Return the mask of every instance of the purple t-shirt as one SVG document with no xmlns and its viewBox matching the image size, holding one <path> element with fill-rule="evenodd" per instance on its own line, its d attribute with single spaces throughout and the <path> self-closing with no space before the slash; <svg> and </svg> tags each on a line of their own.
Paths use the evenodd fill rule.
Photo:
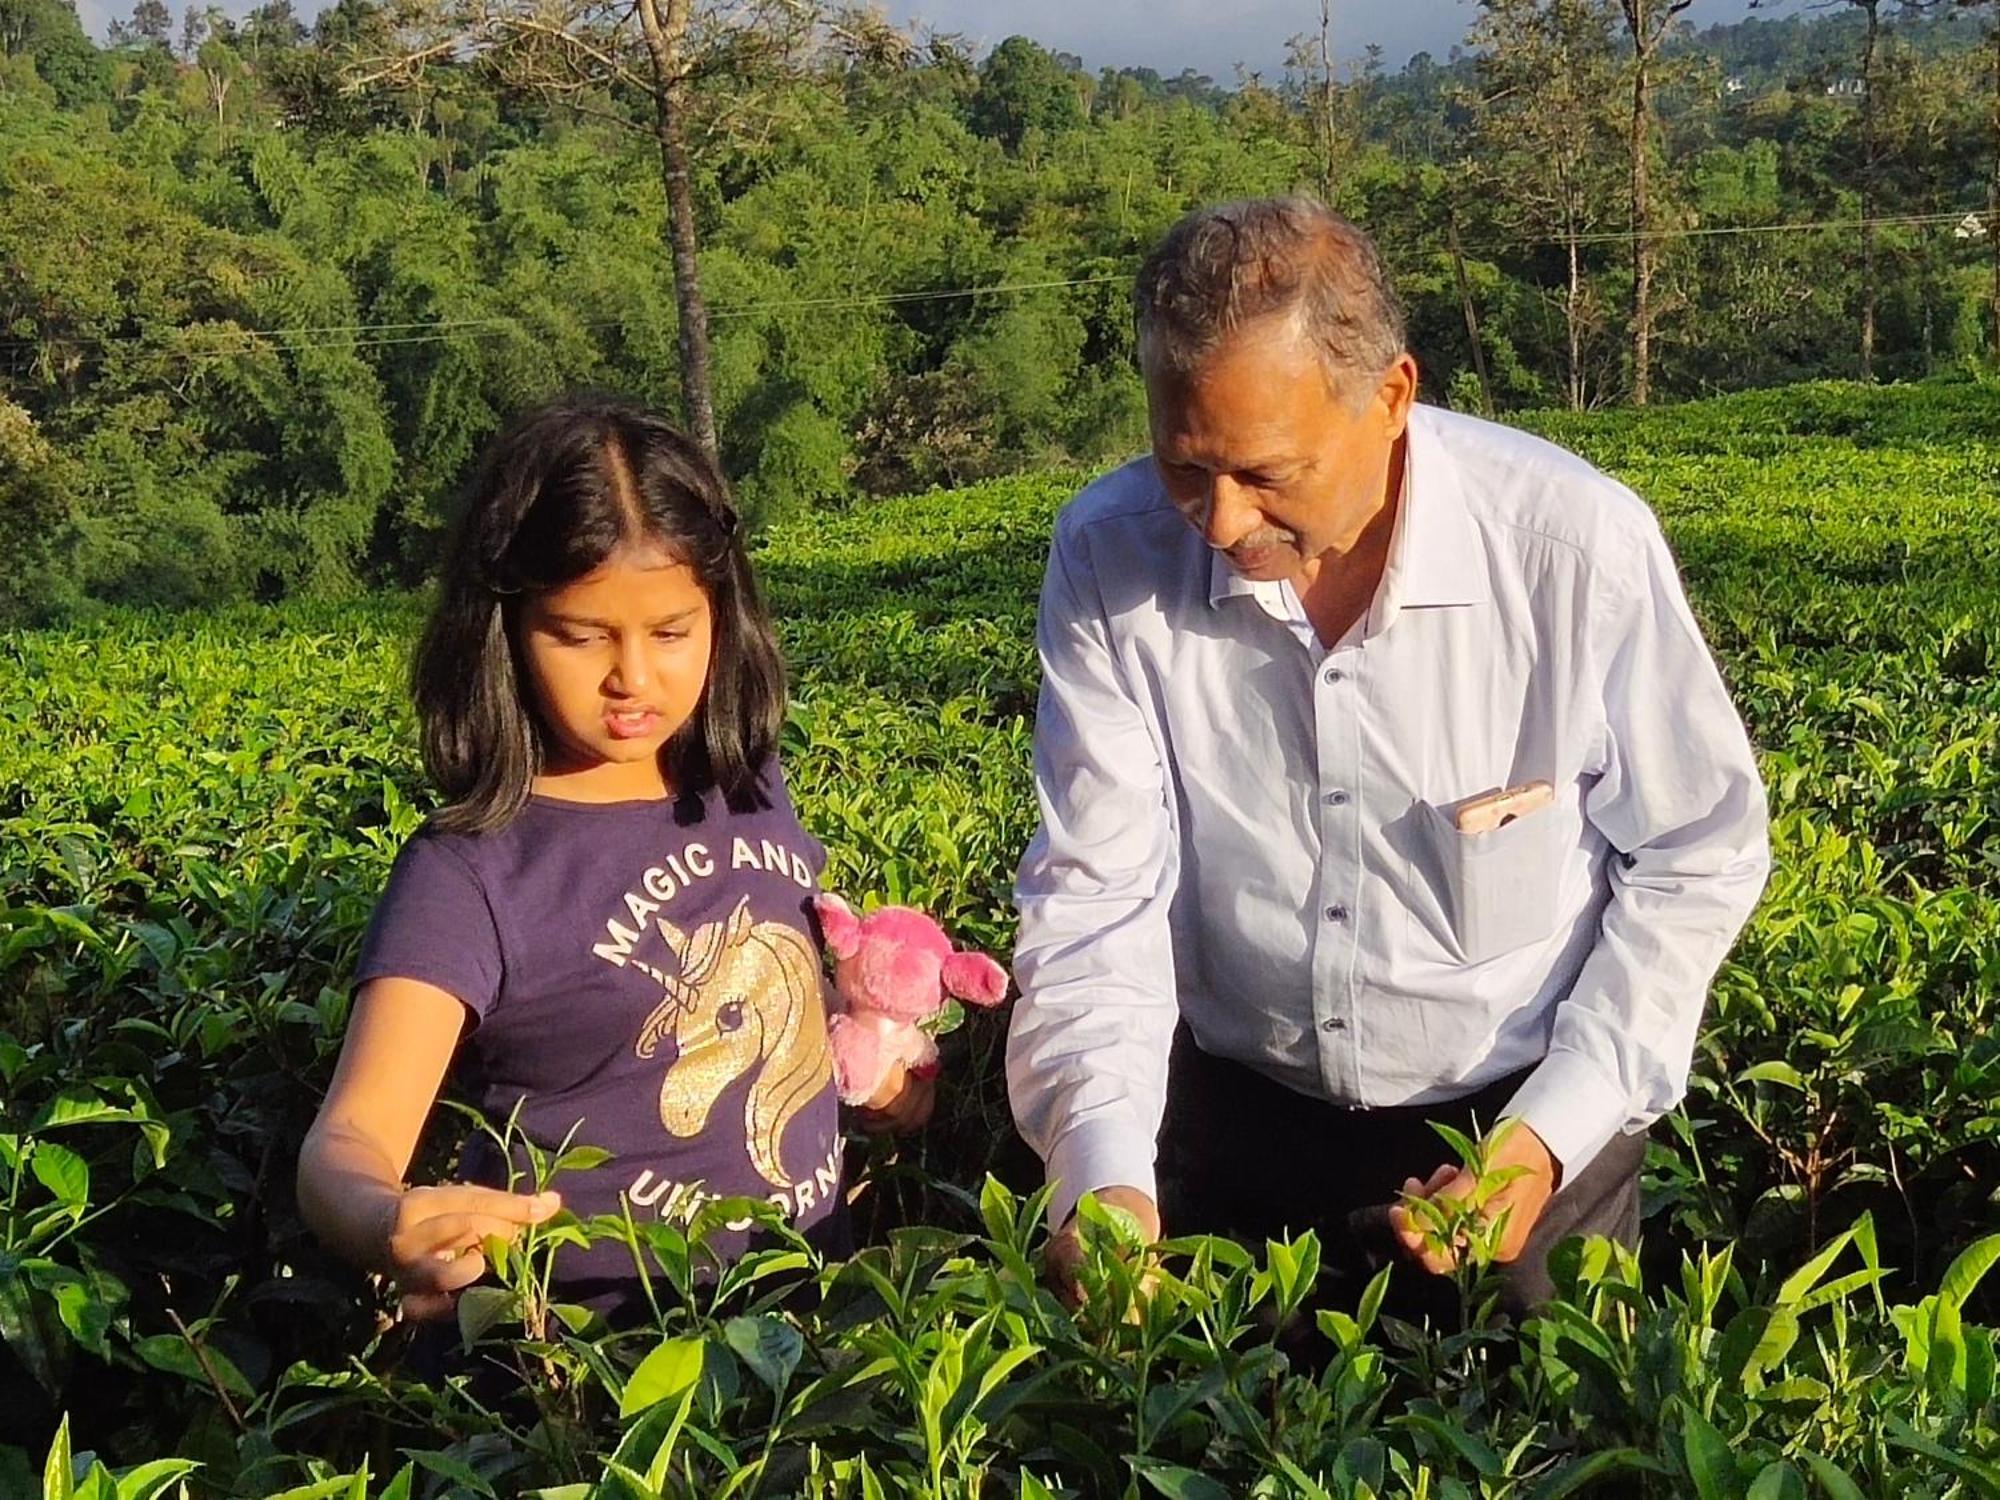
<svg viewBox="0 0 2000 1500">
<path fill-rule="evenodd" d="M 467 1098 L 499 1127 L 519 1104 L 519 1129 L 539 1146 L 594 1145 L 613 1153 L 609 1164 L 555 1182 L 576 1214 L 618 1213 L 621 1194 L 634 1214 L 679 1221 L 716 1195 L 767 1198 L 803 1231 L 821 1223 L 841 1199 L 841 1144 L 828 1043 L 821 961 L 809 910 L 825 851 L 799 824 L 774 761 L 762 777 L 766 795 L 753 810 L 731 809 L 720 796 L 591 805 L 535 796 L 506 828 L 475 836 L 420 830 L 400 853 L 365 940 L 356 983 L 389 976 L 420 980 L 458 997 L 474 1019 L 455 1064 Z M 634 1281 L 630 1252 L 614 1244 L 560 1254 L 555 1275 L 570 1298 L 615 1301 Z M 469 1180 L 504 1186 L 505 1166 L 496 1148 L 477 1135 L 460 1168 Z M 717 1245 L 732 1254 L 746 1241 L 740 1233 Z"/>
</svg>

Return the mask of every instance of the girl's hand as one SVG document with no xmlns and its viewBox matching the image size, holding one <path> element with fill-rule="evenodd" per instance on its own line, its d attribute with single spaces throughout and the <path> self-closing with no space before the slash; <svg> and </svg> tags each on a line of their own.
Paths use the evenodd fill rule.
<svg viewBox="0 0 2000 1500">
<path fill-rule="evenodd" d="M 918 1075 L 899 1063 L 893 1066 L 874 1096 L 857 1110 L 857 1121 L 864 1132 L 873 1135 L 889 1133 L 908 1134 L 922 1129 L 930 1120 L 935 1102 L 935 1075 L 928 1072 Z"/>
<path fill-rule="evenodd" d="M 397 1197 L 385 1238 L 387 1268 L 400 1293 L 402 1315 L 415 1321 L 450 1317 L 459 1291 L 484 1276 L 488 1263 L 481 1247 L 489 1237 L 513 1244 L 524 1228 L 546 1221 L 562 1207 L 558 1193 L 527 1195 L 461 1184 L 411 1188 Z"/>
</svg>

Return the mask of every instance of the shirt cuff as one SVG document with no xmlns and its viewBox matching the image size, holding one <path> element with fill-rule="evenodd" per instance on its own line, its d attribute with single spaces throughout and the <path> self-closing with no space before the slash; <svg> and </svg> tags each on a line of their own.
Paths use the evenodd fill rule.
<svg viewBox="0 0 2000 1500">
<path fill-rule="evenodd" d="M 1158 1205 L 1154 1140 L 1141 1132 L 1114 1121 L 1092 1121 L 1074 1126 L 1055 1143 L 1047 1158 L 1047 1177 L 1056 1187 L 1048 1208 L 1051 1230 L 1059 1229 L 1071 1215 L 1083 1193 L 1117 1185 L 1134 1187 Z"/>
<path fill-rule="evenodd" d="M 1520 1119 L 1535 1132 L 1561 1167 L 1561 1185 L 1572 1183 L 1631 1116 L 1630 1100 L 1591 1062 L 1575 1052 L 1559 1051 L 1549 1053 L 1517 1090 L 1502 1115 Z"/>
</svg>

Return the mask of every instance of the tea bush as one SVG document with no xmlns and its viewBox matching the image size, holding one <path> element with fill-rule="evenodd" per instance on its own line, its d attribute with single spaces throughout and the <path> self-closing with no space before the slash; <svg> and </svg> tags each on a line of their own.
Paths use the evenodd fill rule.
<svg viewBox="0 0 2000 1500">
<path fill-rule="evenodd" d="M 114 618 L 71 630 L 0 636 L 0 1493 L 393 1496 L 773 1495 L 1984 1495 L 2000 1493 L 1991 1309 L 2000 1047 L 1994 1036 L 2000 729 L 2000 390 L 1969 385 L 1793 388 L 1644 413 L 1536 420 L 1628 481 L 1658 508 L 1760 751 L 1772 802 L 1776 875 L 1714 993 L 1687 1104 L 1656 1129 L 1642 1260 L 1579 1245 L 1562 1267 L 1563 1299 L 1524 1329 L 1425 1335 L 1360 1304 L 1302 1314 L 1320 1246 L 1189 1240 L 1165 1248 L 1156 1293 L 1134 1306 L 1131 1268 L 1097 1256 L 1090 1305 L 1074 1318 L 1035 1285 L 1037 1165 L 1012 1134 L 997 1076 L 1003 1020 L 977 1017 L 949 1039 L 949 1098 L 923 1138 L 867 1152 L 856 1206 L 874 1244 L 840 1265 L 784 1247 L 700 1281 L 705 1227 L 559 1221 L 463 1308 L 475 1360 L 525 1371 L 524 1394 L 478 1373 L 426 1386 L 376 1290 L 320 1256 L 290 1202 L 291 1162 L 338 1045 L 355 947 L 390 859 L 427 807 L 401 681 L 419 601 Z M 767 537 L 760 557 L 797 681 L 785 753 L 804 818 L 829 848 L 834 887 L 932 907 L 967 940 L 1006 953 L 1012 868 L 1032 829 L 1033 611 L 1051 518 L 1077 476 L 1046 475 L 816 517 Z M 658 1317 L 614 1334 L 542 1296 L 540 1250 L 580 1235 L 622 1236 L 656 1279 Z"/>
</svg>

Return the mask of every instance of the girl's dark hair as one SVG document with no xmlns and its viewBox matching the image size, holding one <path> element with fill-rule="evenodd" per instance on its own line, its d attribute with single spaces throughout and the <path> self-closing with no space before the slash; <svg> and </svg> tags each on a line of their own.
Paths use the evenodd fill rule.
<svg viewBox="0 0 2000 1500">
<path fill-rule="evenodd" d="M 707 680 L 695 713 L 662 749 L 663 769 L 678 796 L 719 788 L 732 804 L 758 800 L 760 767 L 775 748 L 787 706 L 784 672 L 772 625 L 749 567 L 740 520 L 713 465 L 699 447 L 670 423 L 631 401 L 597 394 L 570 394 L 519 415 L 489 444 L 448 545 L 440 589 L 416 656 L 412 679 L 426 768 L 448 803 L 435 822 L 449 832 L 480 832 L 503 825 L 522 809 L 544 758 L 543 730 L 532 706 L 515 628 L 525 598 L 589 574 L 621 546 L 652 542 L 690 566 L 710 602 L 713 624 Z"/>
</svg>

